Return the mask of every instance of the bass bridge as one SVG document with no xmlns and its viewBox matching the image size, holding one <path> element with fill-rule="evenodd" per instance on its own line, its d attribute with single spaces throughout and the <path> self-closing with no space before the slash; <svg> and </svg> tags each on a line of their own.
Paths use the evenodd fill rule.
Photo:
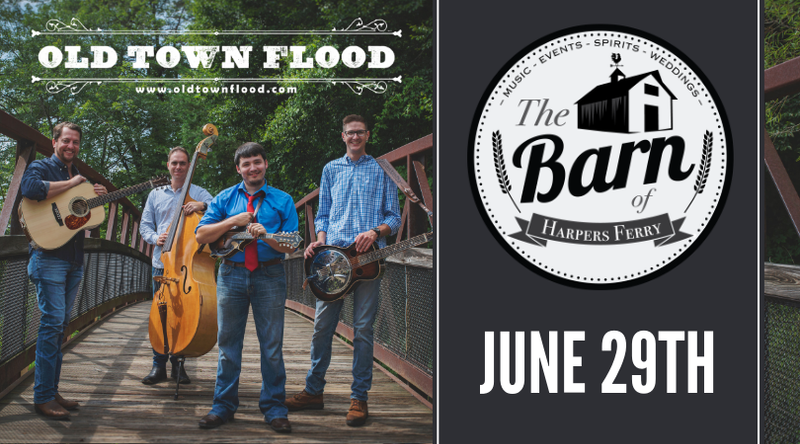
<svg viewBox="0 0 800 444">
<path fill-rule="evenodd" d="M 161 287 L 157 294 L 157 301 L 156 301 L 161 322 L 162 332 L 164 340 L 164 349 L 163 354 L 169 354 L 170 348 L 167 333 L 167 306 L 166 299 L 164 296 L 164 288 L 169 292 L 171 299 L 173 296 L 171 285 L 172 284 L 178 285 L 179 281 L 178 279 L 164 276 L 154 276 L 153 280 L 161 285 Z"/>
</svg>

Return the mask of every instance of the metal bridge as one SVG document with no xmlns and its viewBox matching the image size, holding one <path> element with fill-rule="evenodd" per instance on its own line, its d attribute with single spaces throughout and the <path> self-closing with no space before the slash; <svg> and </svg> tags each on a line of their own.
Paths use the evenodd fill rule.
<svg viewBox="0 0 800 444">
<path fill-rule="evenodd" d="M 765 263 L 764 273 L 765 301 L 763 314 L 764 330 L 764 358 L 763 405 L 765 443 L 800 443 L 800 380 L 797 376 L 800 371 L 800 266 Z M 800 234 L 800 201 L 794 184 L 769 135 L 765 129 L 764 134 L 764 160 L 771 178 L 786 208 L 789 217 Z M 766 102 L 785 98 L 800 92 L 800 57 L 765 70 L 764 75 L 764 97 Z M 776 222 L 768 220 L 765 225 L 770 224 Z"/>
<path fill-rule="evenodd" d="M 49 421 L 33 413 L 33 370 L 39 315 L 35 291 L 27 275 L 27 241 L 16 218 L 21 176 L 38 153 L 49 157 L 53 152 L 49 138 L 0 110 L 0 134 L 17 141 L 16 167 L 0 215 L 0 442 L 52 442 L 249 441 L 271 439 L 295 442 L 430 442 L 434 439 L 432 418 L 435 296 L 433 290 L 432 253 L 426 249 L 415 249 L 389 259 L 381 287 L 381 300 L 375 327 L 375 373 L 370 398 L 370 418 L 363 428 L 349 428 L 344 421 L 349 404 L 352 353 L 347 339 L 352 340 L 352 303 L 346 302 L 339 322 L 326 391 L 324 411 L 290 412 L 294 433 L 282 436 L 271 431 L 258 410 L 260 379 L 258 345 L 251 319 L 246 333 L 240 389 L 240 406 L 235 420 L 215 430 L 199 430 L 196 422 L 210 410 L 216 374 L 217 348 L 197 359 L 187 359 L 187 369 L 193 383 L 181 387 L 179 399 L 173 401 L 174 381 L 148 387 L 139 382 L 150 369 L 152 356 L 147 333 L 152 287 L 150 260 L 152 248 L 137 235 L 141 213 L 127 198 L 108 205 L 105 238 L 99 238 L 100 228 L 87 232 L 84 278 L 70 316 L 60 388 L 67 397 L 81 401 L 80 411 L 72 413 L 70 421 Z M 303 288 L 302 254 L 297 252 L 285 260 L 288 290 L 285 318 L 284 358 L 287 374 L 287 395 L 301 391 L 308 370 L 315 297 Z M 434 140 L 430 135 L 382 156 L 394 165 L 405 165 L 411 189 L 433 209 L 432 195 L 427 178 Z M 396 241 L 427 231 L 427 216 L 414 204 L 406 200 L 401 231 Z M 318 194 L 317 189 L 295 205 L 305 219 L 304 237 L 308 243 L 314 239 L 313 216 Z M 113 191 L 116 187 L 80 160 L 76 164 L 83 175 Z"/>
</svg>

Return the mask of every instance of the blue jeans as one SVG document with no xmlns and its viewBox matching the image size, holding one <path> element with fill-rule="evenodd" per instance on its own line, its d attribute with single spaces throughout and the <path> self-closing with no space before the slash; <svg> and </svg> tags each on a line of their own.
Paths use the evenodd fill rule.
<svg viewBox="0 0 800 444">
<path fill-rule="evenodd" d="M 34 404 L 41 404 L 54 400 L 57 393 L 63 355 L 61 349 L 64 339 L 65 330 L 69 323 L 69 315 L 76 297 L 83 274 L 83 264 L 75 264 L 35 250 L 31 254 L 28 265 L 28 274 L 36 288 L 38 304 L 41 314 L 35 359 Z"/>
<path fill-rule="evenodd" d="M 160 353 L 153 348 L 153 366 L 156 366 L 165 368 L 168 359 L 173 365 L 177 365 L 177 358 L 175 357 Z M 152 267 L 152 276 L 163 276 L 164 268 L 158 268 Z M 155 295 L 160 286 L 161 285 L 153 280 L 153 298 Z"/>
<path fill-rule="evenodd" d="M 219 356 L 216 382 L 212 408 L 210 412 L 226 421 L 232 417 L 239 405 L 238 389 L 241 367 L 243 343 L 250 304 L 251 306 L 260 348 L 262 385 L 259 406 L 267 422 L 280 418 L 287 418 L 288 410 L 284 403 L 286 377 L 282 351 L 284 323 L 284 309 L 286 297 L 286 280 L 283 264 L 261 267 L 252 272 L 245 268 L 221 264 L 218 272 L 217 285 L 218 341 Z"/>
<path fill-rule="evenodd" d="M 352 294 L 354 309 L 354 317 L 353 364 L 352 368 L 353 380 L 351 387 L 351 398 L 363 401 L 368 401 L 367 391 L 371 388 L 373 359 L 373 325 L 376 318 L 380 289 L 380 278 L 372 281 L 363 281 Z M 311 367 L 306 378 L 306 392 L 313 395 L 322 394 L 326 383 L 324 378 L 331 360 L 332 346 L 332 341 L 339 319 L 340 312 L 346 297 L 332 302 L 317 301 L 311 349 Z"/>
</svg>

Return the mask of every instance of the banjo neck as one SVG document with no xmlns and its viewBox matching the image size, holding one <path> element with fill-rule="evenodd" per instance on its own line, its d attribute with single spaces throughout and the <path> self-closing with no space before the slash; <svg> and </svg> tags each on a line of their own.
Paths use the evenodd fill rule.
<svg viewBox="0 0 800 444">
<path fill-rule="evenodd" d="M 428 242 L 433 238 L 433 232 L 429 232 L 394 244 L 378 250 L 358 255 L 350 259 L 350 262 L 353 267 L 363 266 L 368 264 L 402 252 L 421 244 Z"/>
</svg>

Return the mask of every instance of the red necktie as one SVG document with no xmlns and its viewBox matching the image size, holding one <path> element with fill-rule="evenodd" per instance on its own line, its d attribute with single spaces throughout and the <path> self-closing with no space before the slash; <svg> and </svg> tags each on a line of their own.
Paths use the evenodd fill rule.
<svg viewBox="0 0 800 444">
<path fill-rule="evenodd" d="M 258 248 L 257 244 L 258 240 L 256 239 L 245 247 L 245 264 L 246 268 L 252 272 L 258 267 Z M 252 196 L 248 196 L 248 200 L 247 211 L 253 213 L 255 209 L 253 202 L 257 197 L 260 193 L 260 191 Z M 252 223 L 256 221 L 256 216 L 254 215 Z"/>
</svg>

